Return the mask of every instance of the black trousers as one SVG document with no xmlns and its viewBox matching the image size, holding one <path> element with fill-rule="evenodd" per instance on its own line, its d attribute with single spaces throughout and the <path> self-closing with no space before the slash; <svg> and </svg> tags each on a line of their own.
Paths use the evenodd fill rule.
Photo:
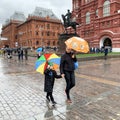
<svg viewBox="0 0 120 120">
<path fill-rule="evenodd" d="M 53 97 L 52 92 L 47 92 L 47 96 L 46 94 L 47 99 L 49 99 L 53 102 L 54 102 L 54 98 Z"/>
<path fill-rule="evenodd" d="M 75 85 L 75 76 L 74 71 L 65 71 L 64 74 L 65 74 L 66 86 L 66 91 L 67 99 L 70 99 L 70 89 L 74 87 Z"/>
</svg>

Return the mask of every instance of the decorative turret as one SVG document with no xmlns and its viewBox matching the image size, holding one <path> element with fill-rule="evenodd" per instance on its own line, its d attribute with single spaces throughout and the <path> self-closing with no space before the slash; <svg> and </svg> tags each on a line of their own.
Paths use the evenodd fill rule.
<svg viewBox="0 0 120 120">
<path fill-rule="evenodd" d="M 17 12 L 17 11 L 10 17 L 10 21 L 11 20 L 23 21 L 24 22 L 26 20 L 25 15 L 21 12 Z"/>
<path fill-rule="evenodd" d="M 38 16 L 42 18 L 50 17 L 48 18 L 52 19 L 58 19 L 57 16 L 53 13 L 51 9 L 44 8 L 38 7 L 36 7 L 35 10 L 31 15 L 34 16 Z"/>
</svg>

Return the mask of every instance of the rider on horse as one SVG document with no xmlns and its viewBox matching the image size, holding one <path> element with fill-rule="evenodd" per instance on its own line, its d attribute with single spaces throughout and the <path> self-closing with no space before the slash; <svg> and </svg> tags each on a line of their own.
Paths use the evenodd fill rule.
<svg viewBox="0 0 120 120">
<path fill-rule="evenodd" d="M 67 29 L 66 28 L 70 26 L 75 30 L 75 34 L 76 32 L 76 25 L 78 25 L 78 23 L 74 22 L 72 22 L 72 13 L 70 11 L 69 9 L 66 15 L 62 15 L 62 18 L 64 22 L 64 26 L 67 33 Z"/>
<path fill-rule="evenodd" d="M 66 17 L 66 21 L 68 24 L 68 26 L 71 22 L 71 17 L 72 15 L 69 9 L 68 12 L 65 16 Z"/>
</svg>

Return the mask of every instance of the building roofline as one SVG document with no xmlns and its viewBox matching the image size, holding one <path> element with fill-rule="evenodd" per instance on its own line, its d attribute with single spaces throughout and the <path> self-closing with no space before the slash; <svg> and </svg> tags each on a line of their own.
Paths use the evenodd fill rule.
<svg viewBox="0 0 120 120">
<path fill-rule="evenodd" d="M 62 24 L 61 20 L 57 19 L 52 19 L 48 17 L 44 17 L 34 16 L 28 16 L 27 20 L 26 21 L 22 23 L 17 26 L 18 27 L 28 22 L 32 21 L 36 20 L 35 21 L 48 22 L 55 23 Z"/>
</svg>

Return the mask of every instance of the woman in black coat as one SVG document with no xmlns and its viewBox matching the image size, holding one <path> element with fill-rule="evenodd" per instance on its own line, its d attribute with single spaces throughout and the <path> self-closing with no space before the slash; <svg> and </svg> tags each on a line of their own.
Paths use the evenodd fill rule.
<svg viewBox="0 0 120 120">
<path fill-rule="evenodd" d="M 64 53 L 61 57 L 60 66 L 60 71 L 61 75 L 65 77 L 66 83 L 66 87 L 65 91 L 67 96 L 67 101 L 65 102 L 71 103 L 72 102 L 70 96 L 70 89 L 74 87 L 75 85 L 75 76 L 74 71 L 75 69 L 74 62 L 78 61 L 77 60 L 76 56 L 75 56 L 70 48 L 66 48 L 66 50 L 65 55 Z"/>
<path fill-rule="evenodd" d="M 48 99 L 46 100 L 50 102 L 50 99 L 54 105 L 55 104 L 57 103 L 55 102 L 52 94 L 53 92 L 53 90 L 55 78 L 62 78 L 62 76 L 61 75 L 57 75 L 57 72 L 53 69 L 53 65 L 51 64 L 49 64 L 47 68 L 44 72 L 45 78 L 44 87 L 44 91 L 47 92 L 46 98 Z"/>
</svg>

